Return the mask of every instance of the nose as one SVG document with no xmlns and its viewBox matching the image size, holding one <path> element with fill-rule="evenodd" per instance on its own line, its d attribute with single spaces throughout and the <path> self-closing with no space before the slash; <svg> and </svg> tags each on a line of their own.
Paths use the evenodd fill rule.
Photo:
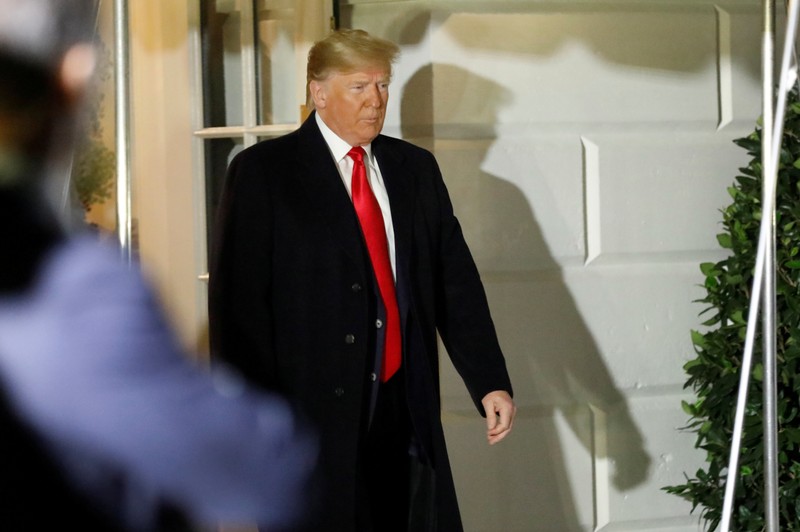
<svg viewBox="0 0 800 532">
<path fill-rule="evenodd" d="M 368 106 L 373 107 L 379 108 L 383 105 L 383 100 L 381 96 L 381 92 L 379 86 L 376 84 L 370 84 L 367 89 L 367 94 L 366 101 Z"/>
</svg>

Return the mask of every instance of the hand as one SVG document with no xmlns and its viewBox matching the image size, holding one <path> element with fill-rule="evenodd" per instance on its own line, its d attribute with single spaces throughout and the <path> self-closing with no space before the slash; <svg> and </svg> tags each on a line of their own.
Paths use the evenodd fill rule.
<svg viewBox="0 0 800 532">
<path fill-rule="evenodd" d="M 511 431 L 516 411 L 516 407 L 509 393 L 505 391 L 499 390 L 488 393 L 481 401 L 486 413 L 487 425 L 487 435 L 489 444 L 493 445 L 506 437 Z"/>
</svg>

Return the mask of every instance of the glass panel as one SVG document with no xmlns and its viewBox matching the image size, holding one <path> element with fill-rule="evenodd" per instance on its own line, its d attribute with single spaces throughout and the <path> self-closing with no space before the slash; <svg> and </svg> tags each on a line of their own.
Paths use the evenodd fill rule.
<svg viewBox="0 0 800 532">
<path fill-rule="evenodd" d="M 264 125 L 283 124 L 292 124 L 298 122 L 299 108 L 296 95 L 296 65 L 294 32 L 295 28 L 295 2 L 288 0 L 256 0 L 256 16 L 259 104 L 259 123 Z"/>
<path fill-rule="evenodd" d="M 205 141 L 206 202 L 207 234 L 208 250 L 211 246 L 217 208 L 223 189 L 227 169 L 234 156 L 244 148 L 243 139 L 239 138 L 223 138 L 219 139 L 209 139 Z"/>
<path fill-rule="evenodd" d="M 202 0 L 201 5 L 201 23 L 204 120 L 204 127 L 213 127 L 243 125 L 242 78 L 241 14 L 238 9 L 236 0 Z"/>
</svg>

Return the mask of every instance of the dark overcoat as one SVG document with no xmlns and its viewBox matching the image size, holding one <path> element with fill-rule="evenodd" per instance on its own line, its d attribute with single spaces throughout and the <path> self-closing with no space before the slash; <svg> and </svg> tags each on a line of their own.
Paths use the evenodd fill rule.
<svg viewBox="0 0 800 532">
<path fill-rule="evenodd" d="M 234 158 L 228 171 L 215 230 L 209 286 L 212 352 L 237 367 L 243 374 L 261 386 L 284 393 L 317 425 L 321 439 L 321 471 L 328 486 L 320 531 L 354 531 L 355 477 L 359 439 L 365 431 L 365 408 L 372 385 L 369 375 L 374 355 L 375 302 L 373 276 L 352 203 L 312 114 L 296 132 L 249 147 Z M 481 400 L 490 390 L 512 390 L 482 284 L 454 213 L 438 165 L 430 152 L 404 141 L 381 135 L 371 143 L 389 196 L 395 236 L 397 290 L 402 323 L 407 396 L 415 437 L 435 473 L 437 530 L 451 532 L 462 529 L 441 423 L 437 342 L 437 330 L 482 416 Z"/>
</svg>

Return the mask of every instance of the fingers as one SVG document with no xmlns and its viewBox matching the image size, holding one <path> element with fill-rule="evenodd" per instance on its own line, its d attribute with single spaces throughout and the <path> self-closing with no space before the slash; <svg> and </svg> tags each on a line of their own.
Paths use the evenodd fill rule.
<svg viewBox="0 0 800 532">
<path fill-rule="evenodd" d="M 511 431 L 515 414 L 516 408 L 509 394 L 503 391 L 492 392 L 485 397 L 482 402 L 486 413 L 487 423 L 487 438 L 490 445 L 493 445 L 504 439 Z"/>
<path fill-rule="evenodd" d="M 486 413 L 487 433 L 492 433 L 498 425 L 498 417 L 494 408 L 494 404 L 488 405 L 484 404 L 484 408 Z"/>
<path fill-rule="evenodd" d="M 487 436 L 489 444 L 493 445 L 506 437 L 510 432 L 513 425 L 512 407 L 506 408 L 501 408 L 493 415 L 489 416 L 495 419 L 494 426 L 487 431 Z"/>
</svg>

